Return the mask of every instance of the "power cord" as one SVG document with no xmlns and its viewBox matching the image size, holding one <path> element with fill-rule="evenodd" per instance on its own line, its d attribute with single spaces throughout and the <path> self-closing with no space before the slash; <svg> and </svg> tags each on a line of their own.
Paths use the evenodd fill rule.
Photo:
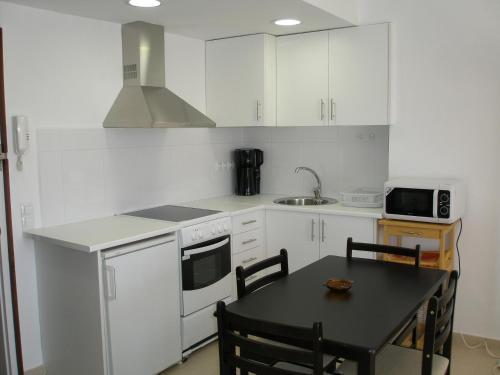
<svg viewBox="0 0 500 375">
<path fill-rule="evenodd" d="M 486 353 L 491 357 L 495 359 L 500 360 L 500 355 L 493 353 L 489 347 L 487 340 L 483 340 L 479 343 L 475 345 L 470 344 L 467 342 L 463 333 L 460 333 L 461 338 L 466 348 L 470 350 L 475 350 L 480 348 L 484 346 Z M 459 240 L 461 236 L 463 228 L 463 222 L 460 217 L 460 229 L 456 241 L 456 247 L 458 259 L 458 279 L 461 275 L 461 259 L 459 245 Z M 492 369 L 492 374 L 496 374 L 498 369 L 500 371 L 500 361 L 497 362 Z"/>
<path fill-rule="evenodd" d="M 456 241 L 456 248 L 458 259 L 458 279 L 460 278 L 461 274 L 461 259 L 459 247 L 459 240 L 461 236 L 462 232 L 463 226 L 462 218 L 459 219 L 460 223 L 460 228 Z"/>
</svg>

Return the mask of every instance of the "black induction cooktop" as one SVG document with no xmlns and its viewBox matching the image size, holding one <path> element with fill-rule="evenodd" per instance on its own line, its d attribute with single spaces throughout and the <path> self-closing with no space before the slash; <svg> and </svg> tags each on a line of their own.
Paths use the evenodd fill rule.
<svg viewBox="0 0 500 375">
<path fill-rule="evenodd" d="M 169 221 L 174 222 L 178 222 L 190 220 L 212 215 L 222 211 L 202 209 L 178 206 L 170 205 L 166 205 L 148 209 L 130 212 L 123 215 L 125 215 L 146 218 Z"/>
</svg>

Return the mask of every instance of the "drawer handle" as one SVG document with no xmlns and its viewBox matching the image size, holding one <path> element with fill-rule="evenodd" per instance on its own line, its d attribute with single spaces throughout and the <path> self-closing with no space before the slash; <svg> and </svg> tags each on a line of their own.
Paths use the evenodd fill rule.
<svg viewBox="0 0 500 375">
<path fill-rule="evenodd" d="M 257 278 L 257 275 L 251 275 L 253 276 L 248 276 L 250 277 L 246 278 L 246 282 L 248 282 L 253 280 Z"/>
<path fill-rule="evenodd" d="M 417 236 L 422 236 L 423 234 L 422 232 L 406 231 L 402 231 L 403 234 L 405 234 Z"/>
<path fill-rule="evenodd" d="M 242 225 L 247 225 L 252 224 L 257 222 L 257 220 L 250 220 L 248 221 L 242 222 Z"/>
<path fill-rule="evenodd" d="M 246 264 L 254 261 L 257 260 L 257 257 L 252 257 L 247 259 L 243 261 L 242 260 L 242 264 Z"/>
<path fill-rule="evenodd" d="M 252 238 L 254 239 L 245 240 L 247 241 L 242 241 L 242 244 L 245 245 L 258 241 L 257 240 L 256 238 Z"/>
</svg>

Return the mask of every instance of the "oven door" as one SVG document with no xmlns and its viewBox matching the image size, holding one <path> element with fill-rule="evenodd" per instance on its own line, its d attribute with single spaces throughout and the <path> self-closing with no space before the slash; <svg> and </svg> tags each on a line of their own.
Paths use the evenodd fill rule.
<svg viewBox="0 0 500 375">
<path fill-rule="evenodd" d="M 231 295 L 232 291 L 231 282 L 231 255 L 230 236 L 225 236 L 188 247 L 182 249 L 182 283 L 183 305 L 183 316 L 199 310 L 208 306 Z"/>
<path fill-rule="evenodd" d="M 416 219 L 414 218 L 432 219 L 437 217 L 437 195 L 438 191 L 433 189 L 396 188 L 393 188 L 386 191 L 384 206 L 386 217 Z"/>
</svg>

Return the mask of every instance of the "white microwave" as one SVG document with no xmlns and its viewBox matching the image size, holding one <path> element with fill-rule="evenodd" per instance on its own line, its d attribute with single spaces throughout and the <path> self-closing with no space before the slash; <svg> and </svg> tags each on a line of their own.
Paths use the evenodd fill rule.
<svg viewBox="0 0 500 375">
<path fill-rule="evenodd" d="M 384 217 L 391 219 L 443 223 L 452 223 L 459 219 L 463 216 L 465 209 L 465 187 L 462 181 L 455 179 L 443 179 L 401 178 L 387 181 L 384 185 L 384 192 L 383 213 Z"/>
</svg>

